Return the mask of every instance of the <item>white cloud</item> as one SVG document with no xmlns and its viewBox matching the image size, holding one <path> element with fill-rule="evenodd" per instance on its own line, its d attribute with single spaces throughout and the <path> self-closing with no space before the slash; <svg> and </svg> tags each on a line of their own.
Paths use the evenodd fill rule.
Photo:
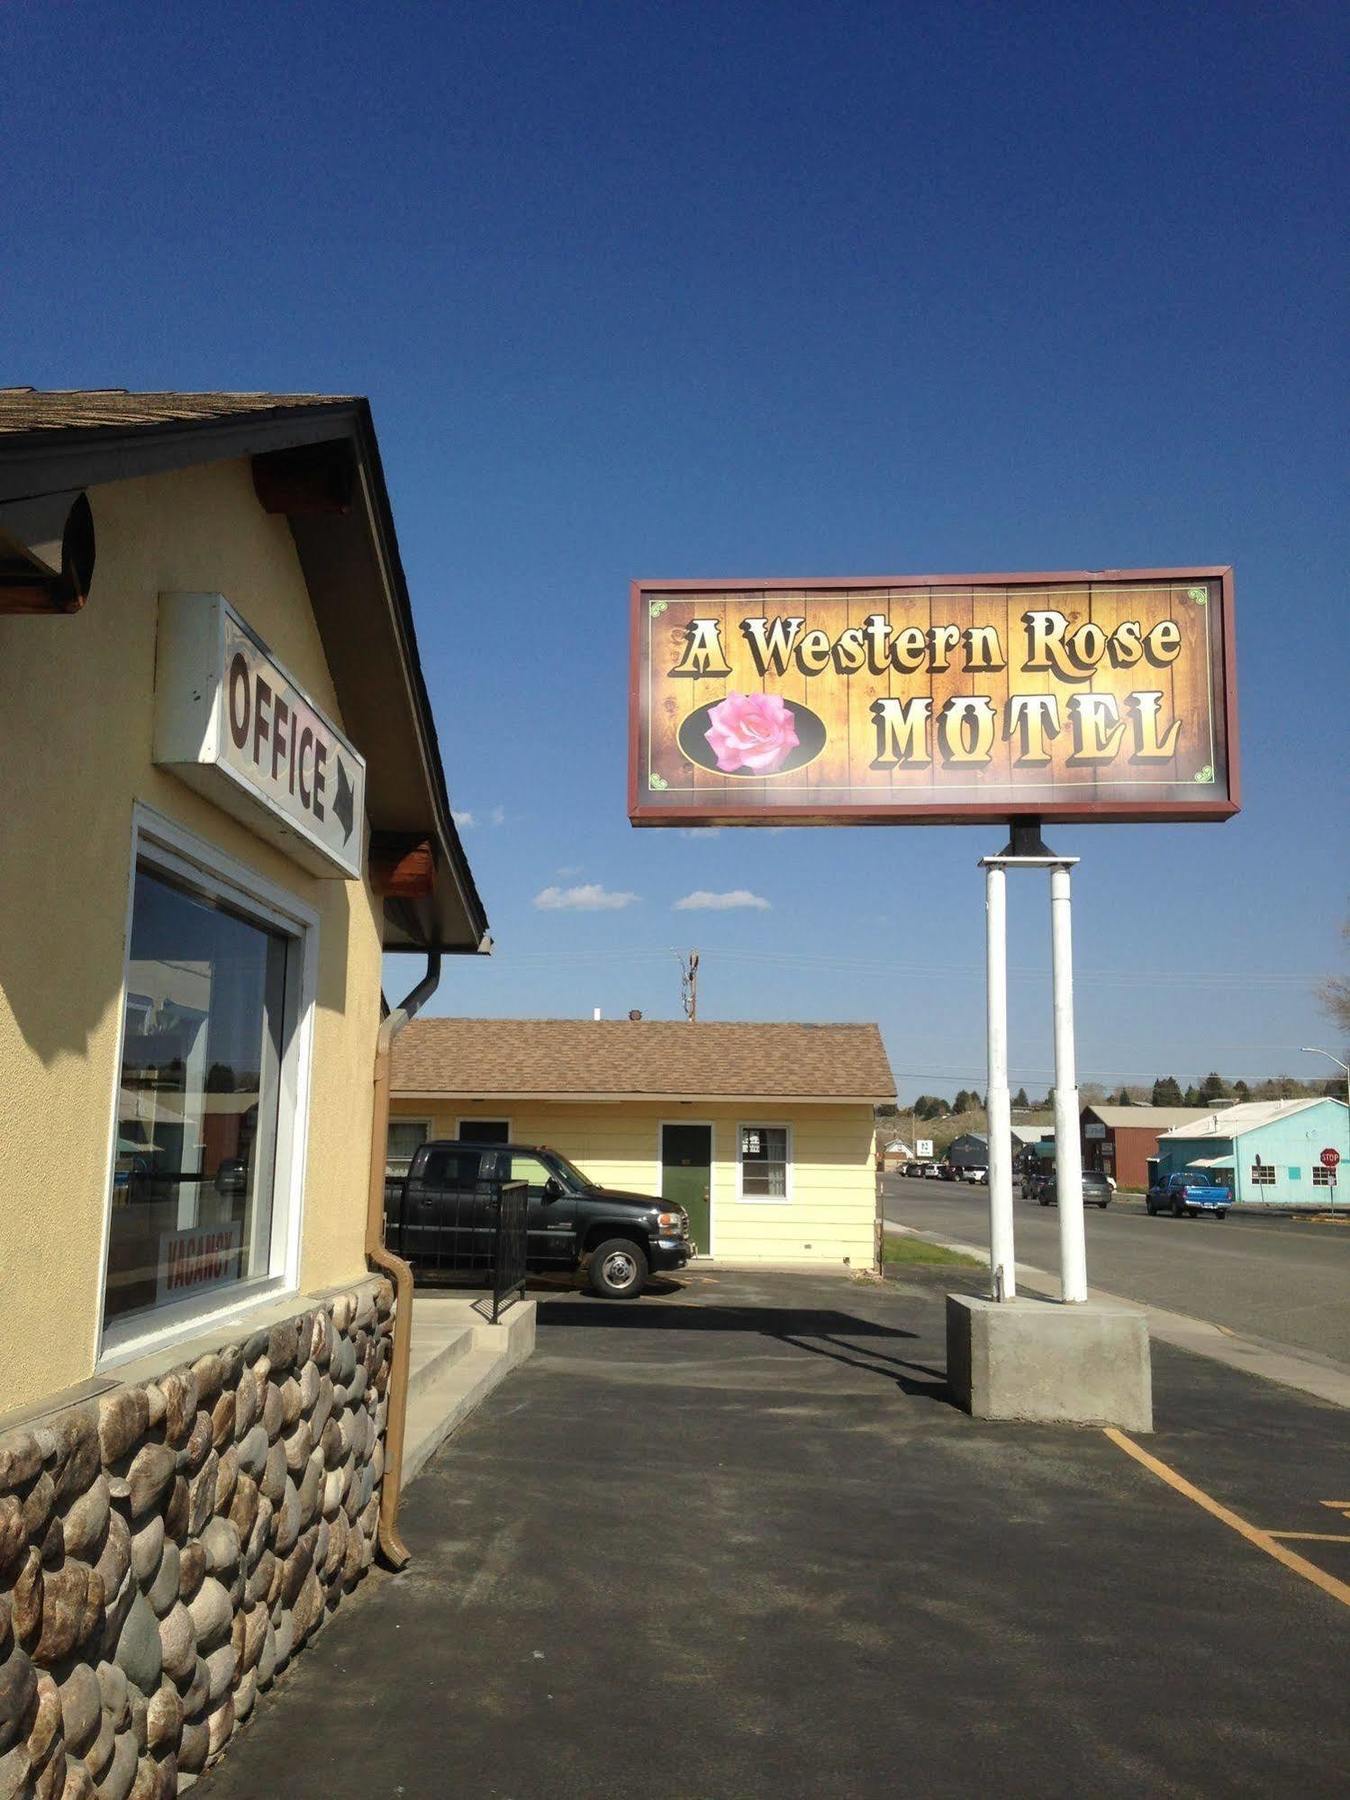
<svg viewBox="0 0 1350 1800">
<path fill-rule="evenodd" d="M 704 840 L 720 836 L 722 828 L 712 827 L 707 828 L 681 829 L 679 833 L 680 837 L 687 840 Z"/>
<path fill-rule="evenodd" d="M 635 893 L 609 891 L 599 884 L 592 883 L 563 889 L 556 886 L 547 887 L 534 897 L 533 904 L 536 908 L 546 910 L 614 910 L 626 907 L 640 899 Z"/>
<path fill-rule="evenodd" d="M 467 810 L 452 810 L 452 818 L 455 825 L 461 829 L 472 828 L 476 822 L 474 812 Z"/>
<path fill-rule="evenodd" d="M 505 809 L 500 805 L 496 805 L 491 810 L 489 817 L 493 826 L 500 826 L 505 822 L 506 816 Z"/>
<path fill-rule="evenodd" d="M 583 865 L 566 865 L 558 867 L 555 871 L 556 876 L 564 880 L 577 876 L 582 872 Z"/>
<path fill-rule="evenodd" d="M 768 900 L 745 889 L 737 889 L 721 893 L 704 890 L 696 890 L 673 903 L 673 910 L 727 910 L 741 908 L 768 910 L 772 907 Z"/>
</svg>

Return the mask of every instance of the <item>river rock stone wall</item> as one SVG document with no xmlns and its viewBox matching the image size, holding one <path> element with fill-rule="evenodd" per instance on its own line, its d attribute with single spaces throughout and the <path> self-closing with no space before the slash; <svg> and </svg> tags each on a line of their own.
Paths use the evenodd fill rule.
<svg viewBox="0 0 1350 1800">
<path fill-rule="evenodd" d="M 371 1564 L 375 1546 L 392 1346 L 393 1289 L 380 1278 L 139 1385 L 126 1385 L 0 1436 L 0 1800 L 153 1800 L 183 1792 L 224 1748 L 258 1700 Z"/>
</svg>

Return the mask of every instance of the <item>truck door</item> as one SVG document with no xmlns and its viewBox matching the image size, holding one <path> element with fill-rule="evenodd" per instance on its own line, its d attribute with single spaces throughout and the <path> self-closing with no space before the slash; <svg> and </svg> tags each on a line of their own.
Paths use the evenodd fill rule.
<svg viewBox="0 0 1350 1800">
<path fill-rule="evenodd" d="M 571 1268 L 576 1260 L 576 1198 L 569 1190 L 546 1198 L 545 1190 L 552 1173 L 539 1157 L 523 1151 L 511 1151 L 509 1179 L 526 1181 L 528 1191 L 527 1252 L 530 1269 Z"/>
<path fill-rule="evenodd" d="M 472 1255 L 475 1199 L 482 1153 L 476 1149 L 453 1147 L 428 1149 L 415 1160 L 409 1182 L 404 1213 L 405 1256 L 420 1268 L 452 1269 L 465 1266 Z"/>
</svg>

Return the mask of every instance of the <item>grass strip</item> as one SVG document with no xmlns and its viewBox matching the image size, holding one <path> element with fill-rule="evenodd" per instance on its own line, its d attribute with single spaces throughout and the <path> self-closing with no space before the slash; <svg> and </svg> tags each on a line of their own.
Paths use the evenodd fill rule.
<svg viewBox="0 0 1350 1800">
<path fill-rule="evenodd" d="M 898 1264 L 953 1265 L 980 1268 L 984 1266 L 980 1260 L 921 1238 L 887 1233 L 884 1242 L 884 1260 L 886 1264 Z"/>
</svg>

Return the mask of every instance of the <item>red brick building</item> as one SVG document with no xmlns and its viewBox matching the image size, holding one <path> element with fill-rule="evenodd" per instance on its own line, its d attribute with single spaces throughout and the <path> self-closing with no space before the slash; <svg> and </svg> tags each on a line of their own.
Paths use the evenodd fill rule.
<svg viewBox="0 0 1350 1800">
<path fill-rule="evenodd" d="M 1142 1189 L 1147 1186 L 1147 1161 L 1157 1156 L 1159 1134 L 1212 1114 L 1215 1107 L 1168 1107 L 1092 1104 L 1084 1107 L 1080 1117 L 1083 1168 L 1111 1175 L 1122 1188 Z"/>
</svg>

